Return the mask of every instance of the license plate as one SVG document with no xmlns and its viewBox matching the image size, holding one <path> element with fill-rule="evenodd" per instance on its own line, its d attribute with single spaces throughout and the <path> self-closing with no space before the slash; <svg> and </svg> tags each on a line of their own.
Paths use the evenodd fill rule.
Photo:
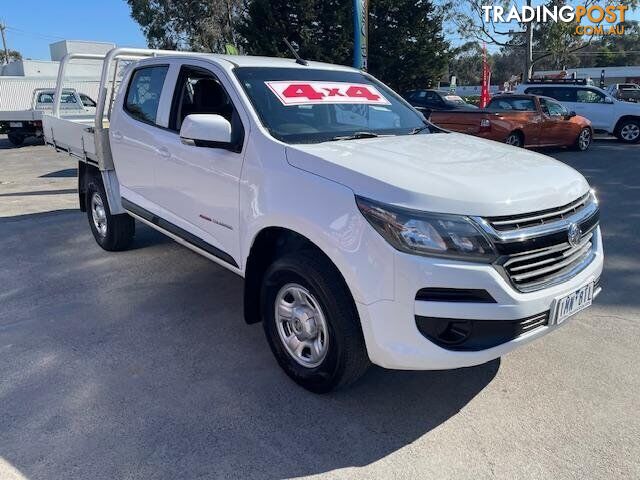
<svg viewBox="0 0 640 480">
<path fill-rule="evenodd" d="M 23 125 L 23 123 L 21 122 L 9 122 L 9 126 L 13 128 L 21 128 Z"/>
<path fill-rule="evenodd" d="M 555 317 L 555 324 L 558 325 L 564 322 L 568 318 L 573 315 L 588 307 L 592 304 L 594 288 L 594 283 L 590 282 L 572 293 L 558 300 L 556 304 Z"/>
</svg>

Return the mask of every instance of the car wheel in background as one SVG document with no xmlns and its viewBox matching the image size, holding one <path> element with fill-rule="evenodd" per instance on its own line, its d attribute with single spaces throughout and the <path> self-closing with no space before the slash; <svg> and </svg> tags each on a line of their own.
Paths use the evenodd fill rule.
<svg viewBox="0 0 640 480">
<path fill-rule="evenodd" d="M 640 139 L 640 120 L 628 119 L 630 120 L 624 120 L 620 125 L 618 129 L 617 136 L 619 140 L 625 143 L 637 143 Z"/>
<path fill-rule="evenodd" d="M 265 275 L 261 295 L 261 306 L 263 325 L 269 345 L 280 366 L 290 378 L 303 387 L 315 393 L 324 393 L 351 384 L 363 374 L 370 364 L 363 338 L 359 319 L 355 305 L 342 278 L 328 261 L 311 252 L 297 252 L 280 257 L 270 266 Z"/>
<path fill-rule="evenodd" d="M 20 134 L 14 133 L 8 133 L 8 139 L 11 144 L 17 147 L 22 145 L 25 139 L 25 136 Z"/>
<path fill-rule="evenodd" d="M 593 135 L 591 129 L 585 126 L 580 132 L 578 136 L 574 145 L 574 148 L 579 151 L 586 151 L 590 146 L 593 140 Z"/>
<path fill-rule="evenodd" d="M 86 200 L 88 220 L 94 237 L 97 243 L 104 249 L 108 251 L 120 251 L 125 250 L 131 245 L 135 232 L 135 222 L 133 218 L 127 214 L 112 215 L 107 201 L 107 197 L 103 186 L 101 182 L 96 180 L 92 180 L 87 187 L 87 195 Z"/>
<path fill-rule="evenodd" d="M 524 145 L 524 138 L 522 134 L 520 132 L 514 131 L 509 134 L 505 141 L 506 144 L 518 147 L 523 147 Z"/>
</svg>

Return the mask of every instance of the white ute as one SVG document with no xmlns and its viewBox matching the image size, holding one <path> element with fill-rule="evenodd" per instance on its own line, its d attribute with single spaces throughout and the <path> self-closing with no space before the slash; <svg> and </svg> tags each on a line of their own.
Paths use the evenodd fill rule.
<svg viewBox="0 0 640 480">
<path fill-rule="evenodd" d="M 354 382 L 371 363 L 394 369 L 448 369 L 485 363 L 552 331 L 572 315 L 589 306 L 598 292 L 603 260 L 598 201 L 584 178 L 570 167 L 540 154 L 460 134 L 443 132 L 428 123 L 398 95 L 366 73 L 347 67 L 298 60 L 115 48 L 105 58 L 95 121 L 59 118 L 59 109 L 44 117 L 46 142 L 79 158 L 79 199 L 95 238 L 105 250 L 124 250 L 133 242 L 135 218 L 245 278 L 244 313 L 247 323 L 262 322 L 270 347 L 283 370 L 301 386 L 321 393 Z M 128 67 L 114 101 L 108 101 L 112 64 L 123 58 L 140 59 Z M 61 62 L 60 89 L 64 67 L 71 57 Z"/>
</svg>

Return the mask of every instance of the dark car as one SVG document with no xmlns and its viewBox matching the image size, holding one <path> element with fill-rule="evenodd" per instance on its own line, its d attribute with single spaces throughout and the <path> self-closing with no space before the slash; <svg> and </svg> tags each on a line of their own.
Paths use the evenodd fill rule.
<svg viewBox="0 0 640 480">
<path fill-rule="evenodd" d="M 410 104 L 422 112 L 427 115 L 432 111 L 467 110 L 474 110 L 478 107 L 467 103 L 459 96 L 445 92 L 429 89 L 420 89 L 406 92 L 402 95 Z"/>
</svg>

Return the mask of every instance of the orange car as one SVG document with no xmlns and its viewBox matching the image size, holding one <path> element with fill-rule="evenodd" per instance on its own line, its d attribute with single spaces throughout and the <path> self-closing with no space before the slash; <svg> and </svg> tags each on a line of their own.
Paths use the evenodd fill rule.
<svg viewBox="0 0 640 480">
<path fill-rule="evenodd" d="M 433 111 L 428 120 L 442 128 L 522 147 L 567 146 L 583 151 L 588 149 L 593 139 L 593 131 L 590 120 L 569 111 L 558 102 L 547 97 L 532 95 L 516 95 L 506 94 L 493 97 L 486 109 L 472 110 Z"/>
</svg>

